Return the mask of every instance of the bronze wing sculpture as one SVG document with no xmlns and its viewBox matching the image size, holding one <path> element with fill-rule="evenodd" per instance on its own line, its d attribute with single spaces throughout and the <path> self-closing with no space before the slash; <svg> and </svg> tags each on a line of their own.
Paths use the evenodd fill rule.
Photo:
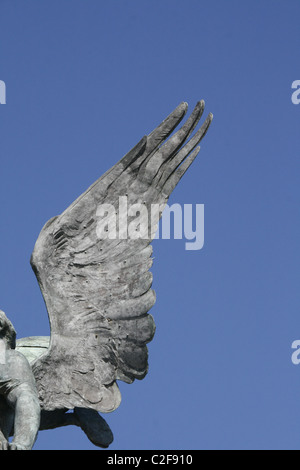
<svg viewBox="0 0 300 470">
<path fill-rule="evenodd" d="M 99 237 L 99 208 L 107 204 L 117 209 L 109 217 L 115 217 L 121 227 L 123 214 L 119 212 L 119 198 L 126 196 L 128 205 L 142 204 L 150 211 L 151 204 L 165 205 L 170 195 L 200 150 L 199 143 L 206 133 L 213 117 L 209 114 L 202 126 L 193 133 L 204 111 L 204 102 L 200 100 L 182 127 L 171 135 L 187 112 L 187 103 L 181 103 L 152 133 L 145 137 L 126 155 L 60 215 L 48 221 L 40 233 L 31 258 L 31 264 L 41 289 L 47 308 L 51 329 L 50 345 L 47 338 L 27 338 L 19 340 L 17 348 L 25 355 L 33 351 L 31 364 L 36 383 L 40 405 L 42 412 L 41 429 L 47 429 L 70 423 L 80 425 L 94 444 L 106 448 L 113 439 L 110 429 L 98 412 L 112 412 L 119 406 L 121 398 L 117 383 L 118 379 L 131 384 L 135 379 L 143 379 L 147 373 L 148 367 L 147 343 L 152 340 L 155 329 L 153 318 L 148 313 L 155 302 L 155 292 L 151 289 L 152 275 L 149 271 L 152 264 L 152 251 L 151 242 L 154 237 L 153 225 L 157 226 L 161 213 L 152 221 L 146 236 L 142 238 L 126 237 L 107 238 Z M 72 409 L 75 413 L 65 413 Z"/>
</svg>

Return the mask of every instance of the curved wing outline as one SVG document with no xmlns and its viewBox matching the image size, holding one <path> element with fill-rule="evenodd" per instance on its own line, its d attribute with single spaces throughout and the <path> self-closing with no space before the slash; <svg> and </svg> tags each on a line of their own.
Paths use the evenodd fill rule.
<svg viewBox="0 0 300 470">
<path fill-rule="evenodd" d="M 169 138 L 187 112 L 187 103 L 182 103 L 150 134 L 144 137 L 138 144 L 59 216 L 49 220 L 40 233 L 31 258 L 31 264 L 40 286 L 47 308 L 51 329 L 51 339 L 48 351 L 36 360 L 33 365 L 41 406 L 46 410 L 81 407 L 109 413 L 119 406 L 121 398 L 116 381 L 121 380 L 129 383 L 144 378 L 148 370 L 148 356 L 147 343 L 152 340 L 155 330 L 153 318 L 148 312 L 155 303 L 155 292 L 151 289 L 152 275 L 149 271 L 152 264 L 152 249 L 151 244 L 161 213 L 157 213 L 155 220 L 147 221 L 148 230 L 143 238 L 124 238 L 120 233 L 124 215 L 119 205 L 120 198 L 125 197 L 128 205 L 139 204 L 145 206 L 149 215 L 152 203 L 163 207 L 179 181 L 196 157 L 200 149 L 198 145 L 206 133 L 212 120 L 212 114 L 208 115 L 203 125 L 192 135 L 204 111 L 204 101 L 199 101 L 183 126 Z M 107 225 L 118 220 L 119 224 L 119 236 L 114 239 L 99 237 L 99 208 L 115 208 L 114 214 L 107 212 Z"/>
</svg>

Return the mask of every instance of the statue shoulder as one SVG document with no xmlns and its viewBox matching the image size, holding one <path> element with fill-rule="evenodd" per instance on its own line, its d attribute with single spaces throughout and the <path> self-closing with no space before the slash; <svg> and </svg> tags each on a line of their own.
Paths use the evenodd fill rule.
<svg viewBox="0 0 300 470">
<path fill-rule="evenodd" d="M 12 366 L 16 367 L 16 366 L 21 368 L 22 366 L 23 371 L 31 369 L 30 365 L 27 359 L 22 353 L 15 349 L 9 349 L 11 350 L 7 350 L 6 355 L 8 363 Z"/>
</svg>

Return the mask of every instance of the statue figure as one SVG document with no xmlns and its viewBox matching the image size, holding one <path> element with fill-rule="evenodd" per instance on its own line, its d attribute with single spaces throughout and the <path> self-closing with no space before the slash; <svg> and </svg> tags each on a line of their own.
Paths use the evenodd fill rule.
<svg viewBox="0 0 300 470">
<path fill-rule="evenodd" d="M 153 132 L 146 136 L 127 154 L 60 215 L 48 221 L 39 235 L 32 254 L 31 262 L 47 307 L 51 329 L 51 337 L 31 337 L 18 340 L 15 350 L 15 330 L 1 310 L 0 319 L 0 449 L 32 449 L 38 431 L 71 424 L 80 426 L 94 445 L 105 448 L 113 441 L 113 435 L 107 423 L 99 414 L 111 412 L 118 408 L 121 398 L 117 383 L 118 379 L 130 384 L 136 379 L 143 379 L 148 372 L 148 358 L 147 343 L 153 339 L 155 324 L 149 312 L 155 302 L 155 295 L 151 287 L 152 243 L 161 212 L 156 212 L 147 223 L 151 229 L 131 237 L 121 234 L 124 215 L 118 204 L 119 198 L 126 197 L 127 204 L 132 206 L 138 204 L 150 211 L 150 206 L 155 203 L 164 208 L 170 195 L 200 150 L 199 143 L 206 133 L 213 117 L 210 113 L 201 128 L 192 135 L 204 111 L 204 102 L 200 101 L 181 128 L 171 135 L 187 112 L 187 103 L 181 103 Z M 117 221 L 119 236 L 101 236 L 103 225 L 99 229 L 100 214 L 108 216 L 105 220 L 107 227 Z M 9 444 L 8 437 L 13 432 L 15 436 Z M 113 213 L 109 212 L 110 207 L 116 208 Z"/>
<path fill-rule="evenodd" d="M 11 323 L 2 311 L 0 311 L 0 450 L 8 450 L 8 438 L 14 427 L 14 438 L 10 446 L 10 450 L 27 450 L 31 449 L 36 439 L 40 423 L 40 409 L 34 376 L 28 361 L 23 354 L 15 350 L 16 344 L 16 333 Z"/>
</svg>

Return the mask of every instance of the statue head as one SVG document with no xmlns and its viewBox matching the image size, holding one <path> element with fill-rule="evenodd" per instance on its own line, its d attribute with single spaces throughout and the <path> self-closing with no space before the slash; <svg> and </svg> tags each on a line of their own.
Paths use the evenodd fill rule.
<svg viewBox="0 0 300 470">
<path fill-rule="evenodd" d="M 0 339 L 4 339 L 10 349 L 15 349 L 16 345 L 16 332 L 12 324 L 5 314 L 1 309 L 0 312 Z"/>
</svg>

